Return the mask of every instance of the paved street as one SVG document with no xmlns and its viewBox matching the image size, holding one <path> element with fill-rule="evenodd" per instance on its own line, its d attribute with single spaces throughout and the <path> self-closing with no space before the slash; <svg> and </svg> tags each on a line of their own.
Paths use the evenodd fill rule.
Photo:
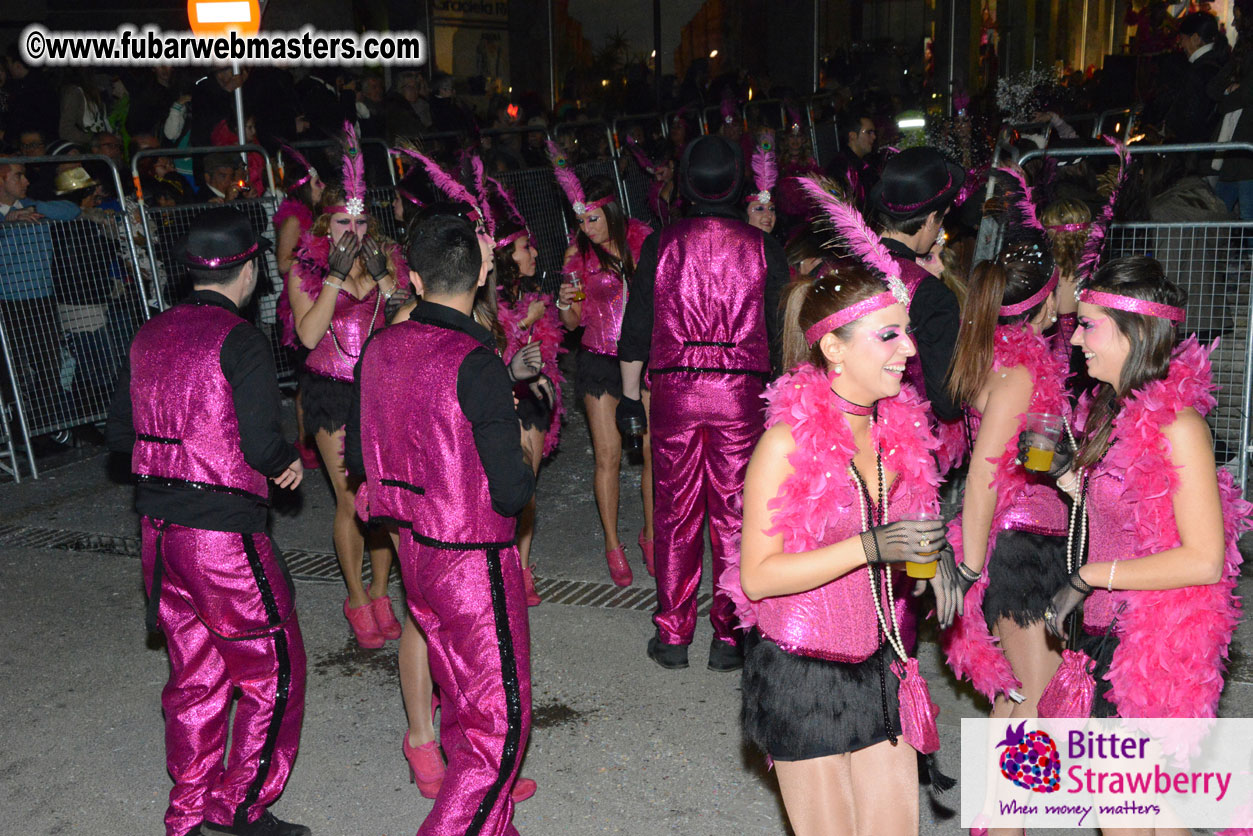
<svg viewBox="0 0 1253 836">
<path fill-rule="evenodd" d="M 652 604 L 635 537 L 641 524 L 637 468 L 627 469 L 620 530 L 637 576 L 632 592 L 619 592 L 609 585 L 591 491 L 591 451 L 580 411 L 572 411 L 560 453 L 542 474 L 534 560 L 546 603 L 531 610 L 535 727 L 522 772 L 539 781 L 539 793 L 518 808 L 517 823 L 522 834 L 690 834 L 696 836 L 787 833 L 776 785 L 759 757 L 739 740 L 739 675 L 714 674 L 703 667 L 710 635 L 707 621 L 698 630 L 689 671 L 664 672 L 644 656 Z M 0 736 L 0 834 L 158 834 L 170 784 L 164 768 L 159 694 L 168 670 L 161 645 L 146 637 L 131 489 L 108 478 L 106 455 L 98 454 L 50 469 L 40 481 L 0 486 L 0 700 L 6 721 Z M 292 559 L 309 662 L 308 700 L 300 755 L 277 815 L 308 824 L 316 835 L 412 835 L 430 806 L 410 782 L 400 747 L 404 724 L 396 673 L 395 642 L 378 651 L 358 650 L 340 610 L 344 593 L 330 554 L 331 494 L 323 477 L 310 472 L 297 503 L 274 515 L 274 537 Z M 941 707 L 942 767 L 957 775 L 958 721 L 984 710 L 939 667 L 934 641 L 924 636 L 921 666 Z M 1248 717 L 1253 706 L 1253 667 L 1249 663 L 1250 630 L 1243 626 L 1221 713 Z M 923 834 L 962 833 L 953 814 L 923 797 Z M 957 789 L 945 802 L 956 810 Z"/>
</svg>

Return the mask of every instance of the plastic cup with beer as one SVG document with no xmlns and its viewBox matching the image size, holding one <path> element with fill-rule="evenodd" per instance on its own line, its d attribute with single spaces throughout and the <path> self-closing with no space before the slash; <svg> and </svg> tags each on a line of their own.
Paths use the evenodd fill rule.
<svg viewBox="0 0 1253 836">
<path fill-rule="evenodd" d="M 1052 464 L 1056 447 L 1063 428 L 1063 418 L 1059 415 L 1044 413 L 1030 413 L 1026 416 L 1027 454 L 1023 465 L 1025 469 L 1036 472 L 1047 472 Z"/>
<path fill-rule="evenodd" d="M 936 561 L 925 563 L 918 563 L 906 560 L 905 565 L 906 575 L 913 579 L 929 579 L 935 577 L 937 570 Z M 943 521 L 943 516 L 937 513 L 923 512 L 907 514 L 903 519 L 922 522 Z M 940 549 L 936 548 L 932 551 L 919 551 L 918 553 L 923 556 L 936 555 Z M 920 548 L 927 547 L 920 544 Z"/>
<path fill-rule="evenodd" d="M 569 272 L 564 274 L 565 281 L 573 287 L 574 291 L 572 301 L 579 302 L 586 300 L 586 293 L 582 288 L 580 275 L 576 272 Z"/>
</svg>

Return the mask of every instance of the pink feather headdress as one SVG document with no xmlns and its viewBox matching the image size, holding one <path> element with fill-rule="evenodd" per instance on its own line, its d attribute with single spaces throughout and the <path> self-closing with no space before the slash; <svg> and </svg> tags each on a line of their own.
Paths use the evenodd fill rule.
<svg viewBox="0 0 1253 836">
<path fill-rule="evenodd" d="M 802 130 L 802 121 L 800 112 L 791 104 L 786 107 L 789 123 L 789 131 L 794 135 L 800 135 Z"/>
<path fill-rule="evenodd" d="M 754 181 L 757 191 L 746 198 L 747 202 L 757 201 L 763 204 L 768 204 L 772 202 L 771 191 L 776 185 L 778 174 L 777 162 L 774 150 L 774 134 L 767 130 L 762 136 L 751 158 L 751 168 Z"/>
<path fill-rule="evenodd" d="M 582 185 L 563 149 L 550 139 L 545 144 L 554 169 L 554 174 L 558 184 L 571 204 L 576 215 L 583 215 L 614 201 L 615 197 L 611 196 L 587 203 Z"/>
<path fill-rule="evenodd" d="M 495 245 L 498 249 L 507 246 L 524 235 L 530 237 L 530 232 L 524 216 L 514 200 L 512 193 L 501 183 L 494 178 L 487 176 L 486 181 L 493 188 L 503 204 L 510 217 L 520 229 L 500 239 L 496 240 Z M 484 205 L 490 212 L 494 208 L 484 195 Z"/>
<path fill-rule="evenodd" d="M 900 267 L 874 231 L 869 227 L 856 207 L 842 200 L 827 190 L 815 175 L 807 175 L 797 178 L 798 183 L 830 221 L 837 236 L 848 249 L 869 268 L 882 275 L 893 297 L 901 304 L 908 305 L 909 295 L 900 277 Z"/>
<path fill-rule="evenodd" d="M 1076 268 L 1076 278 L 1081 279 L 1090 277 L 1096 270 L 1103 254 L 1107 229 L 1113 219 L 1117 198 L 1127 176 L 1129 165 L 1129 153 L 1125 145 L 1119 139 L 1105 135 L 1104 140 L 1117 151 L 1119 158 L 1119 167 L 1107 202 L 1100 214 L 1092 223 L 1085 245 Z"/>
<path fill-rule="evenodd" d="M 495 219 L 492 214 L 488 198 L 485 167 L 481 157 L 475 152 L 469 152 L 468 156 L 469 175 L 474 187 L 474 192 L 478 198 L 476 204 L 480 208 L 483 221 L 489 236 L 495 238 Z"/>
<path fill-rule="evenodd" d="M 364 215 L 365 211 L 367 194 L 365 177 L 364 160 L 353 123 L 344 122 L 345 153 L 343 159 L 343 186 L 346 198 L 344 208 L 348 215 Z"/>
<path fill-rule="evenodd" d="M 657 165 L 647 155 L 639 145 L 634 136 L 628 135 L 626 138 L 626 146 L 636 161 L 640 168 L 651 175 L 655 172 Z"/>
<path fill-rule="evenodd" d="M 287 165 L 280 165 L 280 177 L 284 182 L 284 187 L 289 191 L 297 188 L 312 179 L 317 173 L 316 168 L 297 150 L 281 140 L 279 144 L 282 154 L 281 160 L 285 158 L 291 161 L 304 172 L 300 177 L 288 183 L 286 177 Z"/>
<path fill-rule="evenodd" d="M 733 97 L 729 96 L 724 96 L 721 101 L 720 108 L 720 112 L 724 125 L 732 125 L 736 120 L 736 103 Z"/>
<path fill-rule="evenodd" d="M 1043 231 L 1043 226 L 1038 217 L 1035 205 L 1032 187 L 1027 183 L 1024 172 L 1017 166 L 998 169 L 1015 181 L 1019 187 L 1019 193 L 1016 203 L 1026 227 L 1036 230 Z"/>
<path fill-rule="evenodd" d="M 418 151 L 408 148 L 400 147 L 392 149 L 392 153 L 402 153 L 418 161 L 426 171 L 434 186 L 452 201 L 464 202 L 470 206 L 476 219 L 480 220 L 484 218 L 485 212 L 477 200 L 464 185 L 442 168 L 433 159 Z"/>
</svg>

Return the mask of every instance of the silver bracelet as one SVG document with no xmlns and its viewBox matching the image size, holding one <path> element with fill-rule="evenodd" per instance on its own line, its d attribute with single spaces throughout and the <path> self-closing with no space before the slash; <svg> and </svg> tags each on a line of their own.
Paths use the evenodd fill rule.
<svg viewBox="0 0 1253 836">
<path fill-rule="evenodd" d="M 328 279 L 323 279 L 322 285 L 332 287 L 337 289 L 342 289 L 344 285 L 342 282 L 338 283 L 333 282 Z"/>
<path fill-rule="evenodd" d="M 572 308 L 571 304 L 567 304 L 563 305 L 559 300 L 555 304 L 556 309 L 564 311 Z"/>
</svg>

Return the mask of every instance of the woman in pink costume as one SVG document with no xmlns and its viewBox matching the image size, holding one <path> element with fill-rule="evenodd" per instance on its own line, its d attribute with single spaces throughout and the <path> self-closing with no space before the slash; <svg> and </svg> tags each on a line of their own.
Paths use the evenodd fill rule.
<svg viewBox="0 0 1253 836">
<path fill-rule="evenodd" d="M 629 285 L 643 242 L 653 232 L 647 225 L 624 216 L 613 182 L 602 178 L 590 181 L 585 198 L 583 188 L 561 149 L 549 143 L 555 174 L 578 219 L 579 231 L 565 254 L 564 272 L 567 278 L 578 277 L 585 299 L 576 299 L 576 288 L 568 280 L 560 286 L 557 306 L 562 323 L 569 331 L 584 326 L 574 383 L 585 405 L 595 458 L 594 491 L 603 529 L 607 562 L 613 582 L 621 586 L 630 585 L 633 575 L 617 532 L 622 439 L 615 424 L 615 411 L 622 394 L 617 348 Z M 653 498 L 650 442 L 646 433 L 643 442 L 644 464 L 642 478 L 644 525 L 638 539 L 648 572 L 652 576 Z"/>
<path fill-rule="evenodd" d="M 400 248 L 377 232 L 375 220 L 366 212 L 363 161 L 351 127 L 347 125 L 348 149 L 344 162 L 344 188 L 326 190 L 323 213 L 301 238 L 287 285 L 298 340 L 309 349 L 302 386 L 306 425 L 312 430 L 335 493 L 334 544 L 348 590 L 343 610 L 361 647 L 378 648 L 401 633 L 386 593 L 392 554 L 384 536 L 370 544 L 372 580 L 368 593 L 361 579 L 366 534 L 356 517 L 353 488 L 348 482 L 344 462 L 343 434 L 350 407 L 354 368 L 367 336 L 384 325 L 384 304 L 397 288 L 396 276 L 408 276 Z"/>
<path fill-rule="evenodd" d="M 994 262 L 981 262 L 972 273 L 948 386 L 955 400 L 963 404 L 973 445 L 962 511 L 950 530 L 966 592 L 964 615 L 941 639 L 951 667 L 993 703 L 992 718 L 1036 717 L 1039 696 L 1060 663 L 1060 648 L 1049 638 L 1041 617 L 1055 588 L 1065 579 L 1066 508 L 1043 474 L 1030 473 L 1018 461 L 1018 436 L 1024 431 L 1027 413 L 1067 414 L 1065 369 L 1042 333 L 1055 323 L 1058 275 L 1040 230 L 1034 228 L 1031 235 L 1007 246 Z"/>
<path fill-rule="evenodd" d="M 1250 527 L 1250 511 L 1226 470 L 1216 469 L 1210 432 L 1204 418 L 1216 404 L 1209 356 L 1215 346 L 1202 347 L 1193 336 L 1178 342 L 1175 327 L 1184 320 L 1184 293 L 1165 276 L 1158 261 L 1142 256 L 1112 261 L 1080 284 L 1077 331 L 1071 341 L 1082 350 L 1090 375 L 1100 383 L 1093 397 L 1081 406 L 1079 447 L 1071 469 L 1058 479 L 1058 487 L 1085 503 L 1090 526 L 1089 559 L 1056 591 L 1045 616 L 1050 629 L 1062 636 L 1068 614 L 1083 604 L 1082 648 L 1093 650 L 1108 631 L 1113 634 L 1097 660 L 1094 716 L 1215 718 L 1224 682 L 1224 663 L 1241 608 L 1234 592 L 1241 558 L 1236 539 Z"/>
<path fill-rule="evenodd" d="M 907 579 L 885 564 L 902 561 L 931 563 L 946 544 L 942 522 L 910 519 L 939 509 L 937 474 L 925 402 L 902 381 L 905 360 L 914 353 L 905 305 L 885 289 L 882 279 L 864 268 L 845 265 L 833 273 L 792 285 L 785 312 L 784 363 L 794 368 L 768 388 L 767 429 L 753 455 L 745 481 L 740 571 L 729 578 L 739 614 L 752 631 L 746 640 L 742 717 L 746 736 L 773 759 L 790 825 L 798 836 L 843 833 L 918 833 L 918 776 L 915 749 L 905 743 L 902 677 L 917 678 L 916 661 L 908 660 L 898 626 Z M 954 574 L 945 567 L 933 582 L 948 599 L 939 609 L 945 626 L 960 595 Z"/>
<path fill-rule="evenodd" d="M 494 237 L 495 287 L 497 298 L 496 316 L 503 329 L 506 341 L 504 356 L 511 357 L 528 345 L 536 342 L 541 346 L 542 374 L 551 385 L 537 394 L 533 386 L 515 386 L 519 416 L 525 433 L 524 444 L 530 447 L 537 474 L 541 460 L 556 451 L 565 412 L 561 389 L 564 380 L 558 365 L 558 357 L 565 352 L 562 327 L 551 297 L 543 292 L 537 284 L 537 252 L 531 241 L 529 231 L 518 213 L 506 213 L 497 220 Z M 535 497 L 519 517 L 518 542 L 528 606 L 536 606 L 542 601 L 535 591 L 530 556 L 536 518 Z"/>
<path fill-rule="evenodd" d="M 764 129 L 759 135 L 758 144 L 751 157 L 751 172 L 754 190 L 745 198 L 746 206 L 745 220 L 768 235 L 772 233 L 776 223 L 776 209 L 772 195 L 778 179 L 778 167 L 774 149 L 774 133 Z"/>
<path fill-rule="evenodd" d="M 665 227 L 681 216 L 683 202 L 679 187 L 675 177 L 676 166 L 674 158 L 665 158 L 659 161 L 652 160 L 642 148 L 634 136 L 627 135 L 626 145 L 641 169 L 652 178 L 647 199 L 649 209 L 659 228 Z"/>
<path fill-rule="evenodd" d="M 276 318 L 280 327 L 282 344 L 296 351 L 299 366 L 303 366 L 306 350 L 296 338 L 290 303 L 288 282 L 296 248 L 302 235 L 312 227 L 314 220 L 314 211 L 319 205 L 326 186 L 316 169 L 295 149 L 281 145 L 286 164 L 280 171 L 284 180 L 286 196 L 273 216 L 276 243 L 275 250 L 276 263 L 284 285 L 284 292 L 279 294 L 276 304 Z M 306 443 L 307 438 L 304 427 L 302 398 L 298 387 L 295 400 L 297 424 L 296 446 L 305 469 L 317 469 L 319 461 L 316 450 Z"/>
<path fill-rule="evenodd" d="M 794 222 L 808 215 L 809 205 L 798 179 L 810 174 L 821 174 L 822 170 L 814 158 L 808 133 L 803 124 L 800 112 L 789 106 L 787 110 L 789 123 L 780 144 L 779 159 L 780 182 L 777 192 L 778 211 Z"/>
</svg>

